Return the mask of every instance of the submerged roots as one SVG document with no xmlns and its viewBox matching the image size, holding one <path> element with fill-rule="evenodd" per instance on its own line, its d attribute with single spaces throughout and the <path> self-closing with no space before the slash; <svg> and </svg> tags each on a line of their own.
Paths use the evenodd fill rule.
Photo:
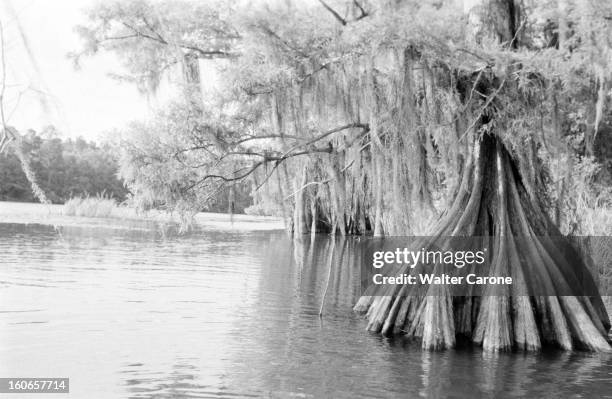
<svg viewBox="0 0 612 399">
<path fill-rule="evenodd" d="M 448 211 L 434 228 L 432 240 L 444 236 L 482 236 L 482 246 L 490 248 L 492 257 L 488 274 L 492 276 L 508 275 L 516 282 L 510 287 L 488 286 L 470 296 L 455 296 L 438 286 L 397 286 L 378 288 L 371 287 L 355 306 L 356 311 L 366 313 L 369 330 L 387 335 L 400 334 L 420 339 L 424 349 L 441 349 L 454 347 L 458 336 L 466 337 L 489 351 L 505 351 L 514 349 L 536 351 L 544 345 L 553 345 L 568 350 L 578 348 L 596 351 L 612 351 L 606 336 L 610 323 L 600 296 L 586 296 L 596 291 L 595 283 L 581 258 L 561 235 L 530 193 L 534 192 L 520 178 L 517 166 L 501 143 L 494 137 L 487 136 L 475 142 L 470 162 L 466 165 L 456 199 Z M 411 273 L 409 269 L 403 268 L 398 273 Z"/>
</svg>

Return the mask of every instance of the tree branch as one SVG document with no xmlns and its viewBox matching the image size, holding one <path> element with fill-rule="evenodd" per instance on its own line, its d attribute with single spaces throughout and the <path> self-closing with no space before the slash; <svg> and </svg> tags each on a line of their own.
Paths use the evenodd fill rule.
<svg viewBox="0 0 612 399">
<path fill-rule="evenodd" d="M 369 125 L 361 123 L 351 123 L 324 132 L 318 136 L 304 143 L 296 145 L 284 153 L 256 152 L 248 149 L 242 150 L 230 151 L 224 154 L 218 159 L 217 166 L 225 158 L 232 155 L 249 156 L 256 156 L 262 158 L 260 161 L 254 163 L 249 166 L 247 172 L 236 174 L 245 168 L 233 171 L 231 176 L 227 176 L 219 174 L 208 174 L 190 185 L 183 190 L 185 192 L 194 188 L 208 180 L 213 179 L 223 181 L 224 183 L 233 182 L 245 179 L 263 165 L 272 162 L 276 163 L 274 167 L 257 189 L 265 182 L 281 163 L 290 158 L 317 153 L 332 153 L 334 148 L 330 145 L 326 145 L 318 147 L 310 147 L 315 143 L 333 134 L 347 129 L 358 128 L 362 129 L 361 135 L 366 134 L 369 130 Z"/>
<path fill-rule="evenodd" d="M 322 0 L 319 0 L 322 6 L 332 14 L 336 20 L 344 26 L 348 25 L 347 24 L 347 21 L 342 17 L 332 8 Z"/>
<path fill-rule="evenodd" d="M 204 58 L 210 58 L 216 56 L 227 58 L 236 56 L 235 54 L 222 50 L 218 49 L 212 50 L 205 50 L 195 46 L 184 44 L 186 43 L 177 43 L 177 46 L 185 50 L 189 50 L 195 52 Z M 151 35 L 143 32 L 133 26 L 123 21 L 120 23 L 132 31 L 136 37 L 140 37 L 148 39 L 164 45 L 170 45 L 170 43 L 160 35 L 157 32 L 153 31 L 156 35 L 155 37 Z M 128 38 L 132 37 L 132 35 L 122 37 L 124 38 Z"/>
<path fill-rule="evenodd" d="M 302 146 L 306 147 L 320 140 L 340 131 L 352 128 L 362 128 L 362 134 L 369 132 L 369 125 L 361 123 L 352 123 L 346 125 L 329 130 L 314 138 L 303 144 L 297 145 L 290 149 L 285 153 L 289 153 Z"/>
<path fill-rule="evenodd" d="M 353 0 L 354 5 L 360 10 L 361 14 L 361 15 L 356 18 L 355 20 L 359 20 L 364 18 L 368 16 L 369 14 L 357 0 Z"/>
</svg>

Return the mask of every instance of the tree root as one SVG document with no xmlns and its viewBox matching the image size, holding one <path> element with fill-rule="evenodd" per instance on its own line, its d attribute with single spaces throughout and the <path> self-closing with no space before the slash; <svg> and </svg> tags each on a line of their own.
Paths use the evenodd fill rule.
<svg viewBox="0 0 612 399">
<path fill-rule="evenodd" d="M 602 352 L 612 351 L 607 335 L 610 323 L 600 296 L 585 296 L 594 290 L 594 283 L 583 261 L 561 235 L 539 204 L 533 204 L 523 185 L 516 165 L 501 142 L 493 136 L 485 136 L 479 140 L 475 140 L 471 156 L 468 160 L 453 204 L 434 227 L 429 242 L 422 244 L 426 248 L 443 236 L 482 236 L 482 246 L 492 250 L 489 276 L 512 276 L 514 283 L 510 288 L 489 285 L 479 291 L 475 288 L 465 296 L 454 296 L 441 286 L 408 285 L 379 288 L 369 287 L 354 307 L 354 311 L 365 312 L 368 320 L 368 330 L 388 335 L 399 334 L 421 339 L 423 349 L 435 350 L 455 347 L 457 335 L 466 336 L 487 351 L 507 351 L 512 350 L 537 351 L 544 345 L 552 345 L 568 350 L 579 348 Z M 413 269 L 403 266 L 397 273 L 415 273 Z M 537 295 L 536 288 L 541 292 L 554 294 L 545 296 Z M 566 296 L 581 290 L 585 295 Z"/>
</svg>

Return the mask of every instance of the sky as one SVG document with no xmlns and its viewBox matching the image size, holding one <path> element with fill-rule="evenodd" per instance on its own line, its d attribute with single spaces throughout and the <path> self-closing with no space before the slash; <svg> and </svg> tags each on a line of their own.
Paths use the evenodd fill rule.
<svg viewBox="0 0 612 399">
<path fill-rule="evenodd" d="M 80 48 L 80 39 L 74 30 L 75 25 L 87 23 L 84 10 L 101 0 L 0 0 L 0 20 L 4 30 L 7 70 L 7 85 L 5 107 L 10 117 L 8 123 L 21 131 L 32 129 L 39 131 L 45 126 L 54 125 L 64 137 L 83 137 L 93 140 L 107 138 L 109 133 L 120 129 L 133 120 L 141 120 L 151 117 L 155 111 L 133 85 L 119 82 L 109 77 L 109 73 L 119 73 L 123 70 L 117 59 L 111 54 L 100 54 L 82 60 L 82 68 L 76 71 L 67 54 Z M 201 66 L 212 88 L 215 84 L 216 74 L 211 66 Z M 29 56 L 18 29 L 20 23 L 28 39 L 32 57 Z M 469 7 L 480 0 L 463 0 L 464 5 Z M 10 7 L 15 11 L 17 17 L 10 11 Z M 161 99 L 156 99 L 154 104 L 159 104 Z M 40 100 L 45 98 L 47 106 Z M 211 88 L 203 87 L 204 91 Z"/>
<path fill-rule="evenodd" d="M 133 120 L 141 120 L 151 116 L 153 111 L 144 97 L 140 95 L 135 87 L 127 83 L 119 83 L 107 74 L 121 72 L 123 68 L 112 54 L 99 54 L 91 58 L 83 58 L 81 69 L 77 71 L 66 54 L 79 49 L 80 39 L 74 31 L 74 26 L 87 22 L 83 10 L 97 1 L 95 0 L 0 0 L 0 21 L 3 27 L 5 46 L 5 56 L 7 67 L 5 112 L 10 116 L 8 123 L 21 131 L 32 128 L 38 131 L 45 126 L 54 124 L 64 137 L 83 137 L 96 141 Z M 20 22 L 28 40 L 33 57 L 29 57 L 18 28 Z M 17 19 L 10 11 L 11 6 L 16 13 Z M 40 100 L 46 99 L 47 106 Z"/>
</svg>

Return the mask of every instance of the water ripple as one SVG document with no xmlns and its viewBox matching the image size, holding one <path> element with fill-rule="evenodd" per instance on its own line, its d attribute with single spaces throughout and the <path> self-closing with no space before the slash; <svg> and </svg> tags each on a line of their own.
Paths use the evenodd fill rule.
<svg viewBox="0 0 612 399">
<path fill-rule="evenodd" d="M 399 338 L 389 339 L 364 332 L 365 321 L 350 310 L 359 293 L 359 266 L 339 259 L 334 266 L 322 320 L 318 313 L 328 274 L 328 241 L 293 243 L 280 231 L 235 231 L 213 227 L 183 237 L 169 236 L 164 239 L 149 231 L 101 228 L 97 226 L 71 226 L 58 233 L 51 227 L 38 225 L 0 224 L 0 360 L 0 375 L 59 375 L 71 377 L 71 392 L 76 397 L 108 397 L 153 398 L 300 398 L 473 397 L 609 397 L 612 390 L 612 356 L 581 353 L 503 354 L 485 357 L 479 349 L 423 353 L 415 343 Z M 343 245 L 359 245 L 347 239 Z"/>
</svg>

